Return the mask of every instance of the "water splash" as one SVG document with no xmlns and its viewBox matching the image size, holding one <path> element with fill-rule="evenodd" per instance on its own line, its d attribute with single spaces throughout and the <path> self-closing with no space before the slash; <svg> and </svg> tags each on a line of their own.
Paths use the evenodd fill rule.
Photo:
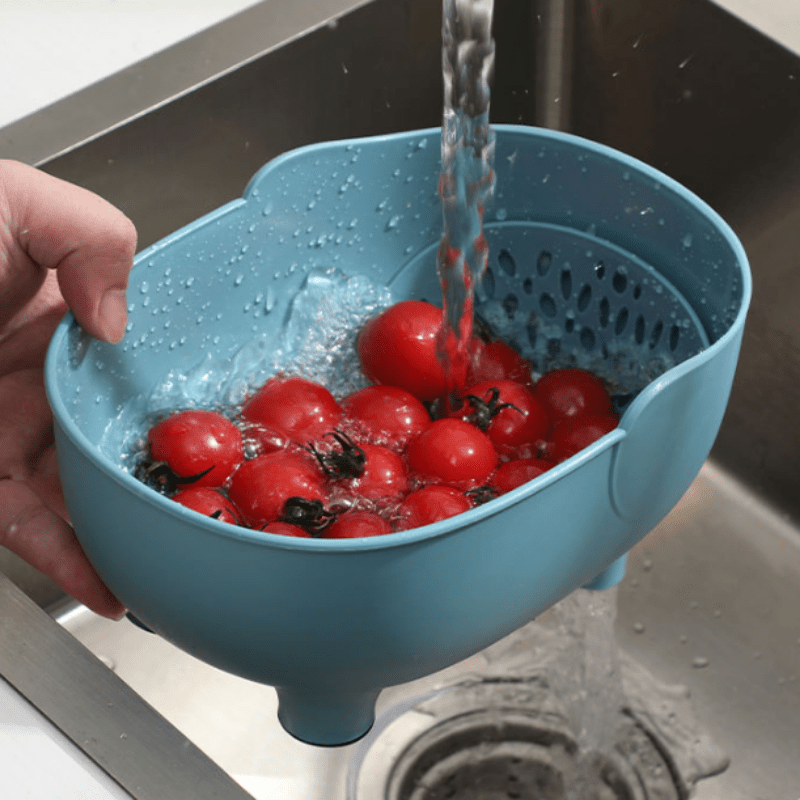
<svg viewBox="0 0 800 800">
<path fill-rule="evenodd" d="M 625 749 L 625 743 L 620 740 L 620 719 L 632 719 L 668 752 L 673 771 L 671 778 L 679 788 L 683 797 L 689 797 L 696 782 L 726 770 L 730 760 L 698 721 L 687 687 L 663 683 L 618 646 L 614 627 L 617 605 L 617 588 L 596 592 L 580 589 L 557 604 L 549 611 L 485 652 L 493 672 L 520 677 L 542 675 L 576 739 L 578 750 L 565 777 L 564 800 L 586 800 L 597 797 L 597 787 L 602 784 L 602 766 L 613 754 Z"/>
</svg>

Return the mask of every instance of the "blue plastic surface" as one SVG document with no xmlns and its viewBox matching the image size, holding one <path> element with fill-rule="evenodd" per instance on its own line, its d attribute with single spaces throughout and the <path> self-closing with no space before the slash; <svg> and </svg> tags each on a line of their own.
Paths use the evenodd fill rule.
<svg viewBox="0 0 800 800">
<path fill-rule="evenodd" d="M 308 147 L 281 156 L 256 173 L 243 196 L 140 253 L 130 280 L 130 330 L 117 348 L 86 338 L 68 315 L 53 338 L 46 365 L 46 384 L 54 415 L 63 488 L 79 540 L 101 577 L 143 624 L 198 658 L 238 675 L 278 687 L 282 724 L 299 739 L 322 744 L 350 742 L 367 732 L 380 689 L 428 674 L 477 652 L 532 619 L 579 586 L 618 580 L 620 560 L 669 511 L 696 476 L 718 432 L 732 382 L 751 288 L 746 255 L 733 233 L 712 209 L 668 177 L 629 157 L 576 137 L 532 128 L 497 126 L 497 196 L 487 215 L 491 273 L 480 292 L 479 312 L 503 326 L 540 369 L 573 362 L 620 381 L 624 412 L 619 429 L 523 487 L 455 518 L 419 529 L 369 539 L 341 541 L 294 539 L 238 528 L 196 514 L 146 488 L 124 469 L 122 455 L 108 452 L 109 433 L 131 398 L 146 398 L 167 373 L 194 370 L 210 347 L 217 359 L 228 358 L 255 333 L 277 340 L 290 303 L 315 269 L 334 267 L 391 287 L 396 299 L 439 296 L 432 262 L 442 227 L 437 193 L 439 129 Z"/>
</svg>

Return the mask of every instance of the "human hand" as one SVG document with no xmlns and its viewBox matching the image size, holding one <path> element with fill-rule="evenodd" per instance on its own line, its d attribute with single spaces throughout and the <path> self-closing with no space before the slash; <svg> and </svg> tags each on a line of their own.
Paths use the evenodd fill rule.
<svg viewBox="0 0 800 800">
<path fill-rule="evenodd" d="M 126 609 L 103 584 L 82 551 L 71 527 L 58 478 L 51 411 L 44 392 L 43 361 L 49 341 L 68 305 L 81 325 L 94 336 L 117 344 L 123 337 L 126 324 L 125 291 L 136 245 L 135 227 L 121 212 L 95 194 L 19 163 L 0 160 L 0 543 L 56 582 L 63 590 L 102 615 L 118 619 Z"/>
</svg>

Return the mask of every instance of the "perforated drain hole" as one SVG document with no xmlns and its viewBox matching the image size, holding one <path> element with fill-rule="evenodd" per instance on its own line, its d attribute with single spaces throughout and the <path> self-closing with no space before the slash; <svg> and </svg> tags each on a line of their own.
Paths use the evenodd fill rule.
<svg viewBox="0 0 800 800">
<path fill-rule="evenodd" d="M 565 800 L 573 795 L 578 753 L 575 741 L 557 719 L 549 726 L 546 720 L 553 715 L 522 712 L 518 709 L 492 709 L 468 712 L 440 722 L 409 743 L 391 768 L 381 800 Z M 614 753 L 608 756 L 595 755 L 592 777 L 581 784 L 580 800 L 686 800 L 673 780 L 668 760 L 653 740 L 634 720 L 621 713 L 618 744 Z"/>
<path fill-rule="evenodd" d="M 475 309 L 493 331 L 531 361 L 534 373 L 578 365 L 614 382 L 613 393 L 627 399 L 634 396 L 659 375 L 708 346 L 708 338 L 694 309 L 662 275 L 633 255 L 612 244 L 578 232 L 523 223 L 505 223 L 485 228 L 490 255 L 485 275 L 477 288 Z"/>
</svg>

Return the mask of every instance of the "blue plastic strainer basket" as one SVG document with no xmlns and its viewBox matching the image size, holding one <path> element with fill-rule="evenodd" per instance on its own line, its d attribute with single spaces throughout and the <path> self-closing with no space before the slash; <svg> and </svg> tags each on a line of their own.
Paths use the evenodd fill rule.
<svg viewBox="0 0 800 800">
<path fill-rule="evenodd" d="M 145 487 L 126 470 L 124 454 L 110 445 L 130 403 L 146 403 L 168 375 L 176 387 L 189 375 L 200 400 L 213 384 L 207 352 L 217 366 L 235 358 L 243 343 L 257 336 L 267 372 L 271 353 L 283 346 L 297 295 L 315 290 L 320 303 L 301 325 L 310 331 L 331 320 L 325 294 L 332 272 L 349 277 L 354 293 L 369 288 L 374 302 L 388 286 L 393 298 L 440 298 L 434 263 L 442 225 L 438 194 L 440 130 L 429 130 L 301 148 L 272 161 L 255 176 L 242 196 L 140 253 L 131 276 L 128 335 L 117 348 L 85 338 L 69 315 L 54 336 L 46 366 L 46 383 L 55 418 L 62 485 L 79 540 L 104 581 L 143 623 L 181 648 L 222 669 L 278 688 L 280 722 L 298 738 L 335 745 L 360 737 L 370 726 L 380 689 L 431 673 L 491 645 L 582 585 L 606 586 L 622 575 L 625 554 L 679 501 L 711 449 L 727 405 L 750 295 L 748 263 L 735 234 L 705 203 L 666 176 L 621 153 L 569 135 L 515 126 L 496 127 L 497 191 L 485 222 L 491 261 L 478 298 L 477 311 L 542 370 L 572 363 L 610 379 L 624 413 L 617 429 L 535 480 L 478 508 L 431 526 L 369 539 L 342 541 L 291 539 L 241 528 L 200 516 Z"/>
<path fill-rule="evenodd" d="M 535 374 L 558 368 L 579 366 L 607 379 L 620 410 L 653 379 L 706 348 L 710 342 L 698 316 L 670 281 L 639 259 L 590 232 L 580 232 L 551 224 L 509 221 L 489 223 L 484 230 L 490 250 L 490 263 L 477 291 L 476 311 L 497 333 L 532 362 Z M 426 276 L 424 293 L 429 300 L 441 305 L 441 292 L 435 280 L 435 245 L 414 258 L 389 285 L 399 295 L 422 291 L 421 276 Z"/>
</svg>

